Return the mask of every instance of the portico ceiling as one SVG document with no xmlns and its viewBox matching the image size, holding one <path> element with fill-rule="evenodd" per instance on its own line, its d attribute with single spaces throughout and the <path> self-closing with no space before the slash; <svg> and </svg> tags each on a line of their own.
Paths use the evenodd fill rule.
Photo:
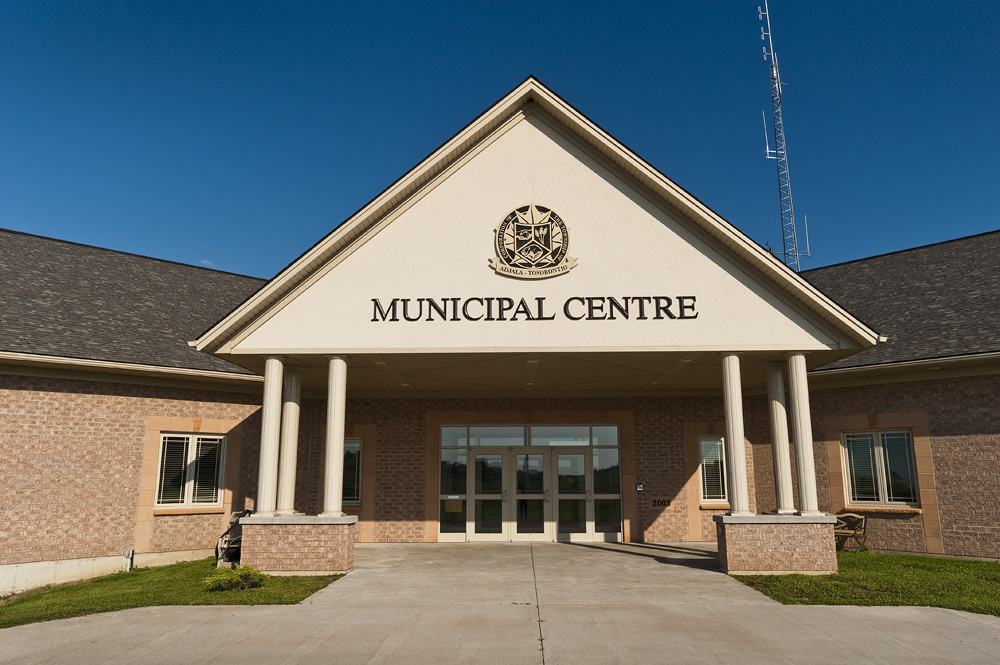
<svg viewBox="0 0 1000 665">
<path fill-rule="evenodd" d="M 387 397 L 504 396 L 526 397 L 721 394 L 722 386 L 721 358 L 717 352 L 635 353 L 594 352 L 590 353 L 435 353 L 348 355 L 348 393 L 350 397 L 375 396 Z M 785 362 L 784 352 L 746 352 L 740 357 L 742 381 L 746 393 L 764 393 L 765 384 L 765 364 L 772 362 Z M 319 355 L 286 355 L 286 366 L 301 366 L 304 390 L 319 396 L 325 395 L 327 388 L 327 357 Z M 823 365 L 844 353 L 818 352 L 806 356 L 810 367 Z M 235 357 L 236 361 L 263 374 L 263 358 Z"/>
</svg>

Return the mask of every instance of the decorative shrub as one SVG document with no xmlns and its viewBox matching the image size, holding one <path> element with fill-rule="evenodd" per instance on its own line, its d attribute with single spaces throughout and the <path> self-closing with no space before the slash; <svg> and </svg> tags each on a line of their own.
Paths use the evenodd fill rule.
<svg viewBox="0 0 1000 665">
<path fill-rule="evenodd" d="M 262 572 L 258 571 L 247 565 L 238 565 L 234 568 L 219 568 L 203 580 L 206 591 L 239 590 L 246 590 L 261 587 L 269 576 Z"/>
</svg>

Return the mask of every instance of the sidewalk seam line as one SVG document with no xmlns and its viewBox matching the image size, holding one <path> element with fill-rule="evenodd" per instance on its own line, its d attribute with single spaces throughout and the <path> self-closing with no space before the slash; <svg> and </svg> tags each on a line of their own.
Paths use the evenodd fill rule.
<svg viewBox="0 0 1000 665">
<path fill-rule="evenodd" d="M 533 547 L 533 543 L 529 543 L 529 551 L 531 555 L 532 569 L 536 603 L 536 610 L 538 626 L 538 636 L 541 654 L 541 661 L 542 665 L 545 665 L 544 639 L 542 633 L 542 622 L 540 614 L 540 606 L 538 594 L 537 573 L 536 575 Z"/>
</svg>

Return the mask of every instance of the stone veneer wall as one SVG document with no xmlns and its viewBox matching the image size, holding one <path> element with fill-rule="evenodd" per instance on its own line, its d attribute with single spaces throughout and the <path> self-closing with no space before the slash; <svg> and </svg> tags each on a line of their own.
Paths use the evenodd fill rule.
<svg viewBox="0 0 1000 665">
<path fill-rule="evenodd" d="M 0 375 L 0 564 L 116 556 L 135 546 L 137 515 L 147 418 L 151 416 L 244 421 L 244 440 L 255 441 L 259 434 L 258 395 L 146 385 Z M 213 548 L 229 517 L 220 510 L 217 514 L 154 516 L 150 551 L 157 552 Z M 237 490 L 234 504 L 242 506 L 244 495 Z"/>
<path fill-rule="evenodd" d="M 356 524 L 243 524 L 242 529 L 242 542 L 241 565 L 248 565 L 265 572 L 345 572 L 354 568 L 354 547 Z"/>
</svg>

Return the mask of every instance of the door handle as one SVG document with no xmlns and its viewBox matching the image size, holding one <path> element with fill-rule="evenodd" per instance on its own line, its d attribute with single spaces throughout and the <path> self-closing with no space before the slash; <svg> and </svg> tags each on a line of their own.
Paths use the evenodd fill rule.
<svg viewBox="0 0 1000 665">
<path fill-rule="evenodd" d="M 503 503 L 508 503 L 509 501 L 509 492 L 508 490 L 504 490 L 502 494 L 502 499 Z"/>
<path fill-rule="evenodd" d="M 544 493 L 544 501 L 546 502 L 550 502 L 551 500 L 551 490 L 545 490 Z"/>
<path fill-rule="evenodd" d="M 591 491 L 587 491 L 586 496 L 586 500 L 588 503 L 593 501 L 593 492 Z"/>
</svg>

